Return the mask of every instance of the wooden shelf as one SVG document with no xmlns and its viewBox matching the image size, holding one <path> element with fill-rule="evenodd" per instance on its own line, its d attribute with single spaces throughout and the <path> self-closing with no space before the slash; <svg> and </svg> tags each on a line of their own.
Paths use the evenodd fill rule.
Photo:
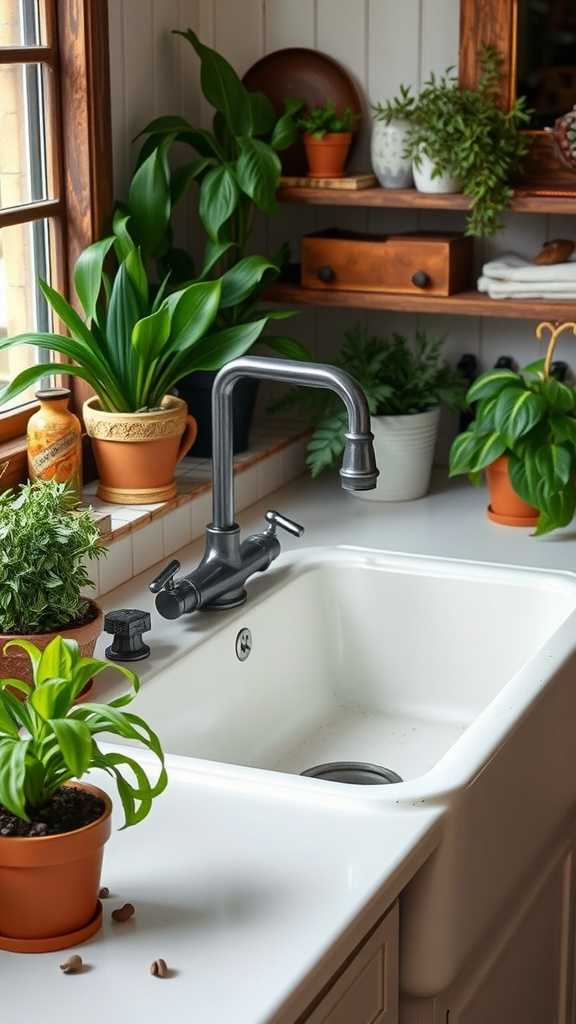
<svg viewBox="0 0 576 1024">
<path fill-rule="evenodd" d="M 421 193 L 414 189 L 398 190 L 376 187 L 356 191 L 289 187 L 278 189 L 278 199 L 282 202 L 321 206 L 367 207 L 466 211 L 469 207 L 469 200 L 461 194 L 433 195 Z M 519 213 L 576 214 L 576 191 L 573 197 L 540 196 L 519 192 L 513 198 L 510 210 Z"/>
<path fill-rule="evenodd" d="M 547 320 L 562 320 L 573 319 L 576 315 L 576 301 L 556 301 L 529 299 L 525 300 L 511 299 L 494 300 L 477 291 L 468 291 L 444 298 L 427 296 L 424 292 L 406 295 L 348 291 L 338 291 L 330 289 L 310 289 L 288 283 L 277 283 L 266 291 L 266 299 L 275 303 L 327 307 L 391 311 L 445 315 L 456 315 L 512 319 Z"/>
</svg>

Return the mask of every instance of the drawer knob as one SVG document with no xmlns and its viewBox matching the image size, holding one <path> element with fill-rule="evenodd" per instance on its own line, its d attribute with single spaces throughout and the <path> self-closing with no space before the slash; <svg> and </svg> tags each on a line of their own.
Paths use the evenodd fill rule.
<svg viewBox="0 0 576 1024">
<path fill-rule="evenodd" d="M 328 265 L 326 265 L 319 268 L 317 274 L 318 278 L 324 283 L 328 283 L 332 281 L 335 275 L 333 268 Z"/>
<path fill-rule="evenodd" d="M 422 270 L 417 270 L 412 276 L 411 280 L 414 285 L 419 288 L 425 288 L 429 285 L 430 281 L 430 277 L 426 272 Z"/>
</svg>

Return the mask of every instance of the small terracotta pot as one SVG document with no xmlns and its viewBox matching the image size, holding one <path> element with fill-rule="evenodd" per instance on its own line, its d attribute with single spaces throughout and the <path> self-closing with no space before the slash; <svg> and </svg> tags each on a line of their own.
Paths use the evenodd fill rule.
<svg viewBox="0 0 576 1024">
<path fill-rule="evenodd" d="M 539 516 L 538 510 L 531 506 L 518 496 L 514 490 L 510 481 L 508 471 L 508 460 L 507 456 L 501 456 L 486 469 L 486 476 L 490 499 L 487 512 L 489 520 L 504 525 L 518 527 L 536 527 Z"/>
<path fill-rule="evenodd" d="M 321 138 L 317 138 L 311 133 L 304 133 L 304 141 L 309 169 L 308 176 L 312 178 L 339 178 L 344 176 L 344 170 L 352 139 L 352 132 L 340 132 L 338 133 L 327 133 Z"/>
<path fill-rule="evenodd" d="M 104 845 L 111 832 L 111 801 L 105 793 L 93 786 L 82 784 L 81 788 L 92 793 L 104 801 L 105 809 L 101 817 L 89 825 L 72 832 L 46 837 L 0 837 L 0 949 L 16 952 L 48 952 L 74 946 L 92 936 L 101 927 L 102 913 L 98 897 Z"/>
<path fill-rule="evenodd" d="M 32 667 L 27 653 L 22 648 L 14 647 L 4 653 L 4 644 L 11 640 L 25 639 L 33 643 L 42 650 L 58 635 L 78 641 L 82 657 L 92 657 L 98 639 L 102 632 L 103 626 L 103 613 L 98 604 L 94 601 L 87 599 L 89 603 L 96 613 L 95 619 L 85 624 L 77 627 L 63 627 L 51 633 L 17 635 L 13 634 L 0 634 L 0 678 L 13 678 L 32 683 Z M 90 682 L 83 692 L 81 696 L 86 696 L 92 686 Z M 12 690 L 18 697 L 22 695 Z"/>
<path fill-rule="evenodd" d="M 101 410 L 97 396 L 84 402 L 83 412 L 86 428 L 91 440 L 99 476 L 98 496 L 106 501 L 122 504 L 142 504 L 169 500 L 177 494 L 174 479 L 175 466 L 187 453 L 196 439 L 197 429 L 196 421 L 189 415 L 185 401 L 173 396 L 165 396 L 160 409 L 141 413 L 114 413 Z"/>
</svg>

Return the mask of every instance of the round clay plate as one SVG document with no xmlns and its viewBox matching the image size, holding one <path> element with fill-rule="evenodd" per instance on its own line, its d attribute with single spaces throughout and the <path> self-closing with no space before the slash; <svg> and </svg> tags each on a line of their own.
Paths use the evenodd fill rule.
<svg viewBox="0 0 576 1024">
<path fill-rule="evenodd" d="M 537 524 L 538 520 L 538 516 L 519 517 L 515 516 L 509 516 L 495 513 L 489 504 L 487 508 L 487 515 L 489 520 L 498 524 L 513 527 L 534 528 Z"/>
<path fill-rule="evenodd" d="M 332 101 L 339 113 L 349 106 L 356 113 L 362 115 L 362 105 L 359 93 L 349 75 L 332 57 L 314 50 L 303 48 L 287 48 L 267 55 L 254 64 L 244 75 L 243 81 L 248 90 L 262 92 L 270 99 L 278 113 L 282 113 L 284 100 L 289 97 L 301 98 L 309 108 Z M 284 175 L 298 176 L 307 174 L 307 164 L 303 142 L 299 142 L 280 153 Z M 352 153 L 358 134 L 356 130 L 353 135 L 351 150 Z"/>
<path fill-rule="evenodd" d="M 18 953 L 39 953 L 52 952 L 72 947 L 88 940 L 99 930 L 102 924 L 102 904 L 98 901 L 96 912 L 88 924 L 73 932 L 64 935 L 39 939 L 22 939 L 0 936 L 0 950 Z"/>
</svg>

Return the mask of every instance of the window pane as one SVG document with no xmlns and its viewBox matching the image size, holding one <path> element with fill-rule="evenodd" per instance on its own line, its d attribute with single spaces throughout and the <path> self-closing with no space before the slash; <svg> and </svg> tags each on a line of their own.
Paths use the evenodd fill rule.
<svg viewBox="0 0 576 1024">
<path fill-rule="evenodd" d="M 49 228 L 46 220 L 4 228 L 0 233 L 0 337 L 10 336 L 28 331 L 45 331 L 51 328 L 51 320 L 47 306 L 37 286 L 38 277 L 47 278 L 49 274 Z M 46 354 L 31 346 L 21 346 L 0 353 L 0 388 L 4 386 L 25 368 L 40 360 L 46 360 Z M 40 385 L 36 384 L 14 400 L 12 406 L 22 405 L 31 398 Z M 0 412 L 9 407 L 2 406 Z"/>
<path fill-rule="evenodd" d="M 0 187 L 0 208 L 12 207 L 49 198 L 47 187 L 47 160 L 45 131 L 43 74 L 41 65 L 0 64 Z"/>
<path fill-rule="evenodd" d="M 0 0 L 0 46 L 29 46 L 38 45 L 43 41 L 41 32 L 40 15 L 40 9 L 38 0 Z"/>
</svg>

